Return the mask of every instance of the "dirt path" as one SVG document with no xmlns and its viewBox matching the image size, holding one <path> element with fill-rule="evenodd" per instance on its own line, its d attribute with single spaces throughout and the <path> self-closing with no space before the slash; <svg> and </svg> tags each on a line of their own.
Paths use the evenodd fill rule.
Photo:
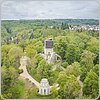
<svg viewBox="0 0 100 100">
<path fill-rule="evenodd" d="M 22 71 L 24 72 L 19 75 L 25 79 L 29 79 L 28 80 L 35 84 L 35 86 L 39 88 L 40 83 L 35 80 L 28 72 L 26 66 L 24 65 L 25 66 L 21 66 L 18 68 L 24 70 Z"/>
</svg>

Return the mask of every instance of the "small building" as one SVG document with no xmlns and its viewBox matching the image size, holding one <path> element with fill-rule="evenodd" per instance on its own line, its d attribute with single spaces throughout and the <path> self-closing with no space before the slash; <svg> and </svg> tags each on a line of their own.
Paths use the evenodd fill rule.
<svg viewBox="0 0 100 100">
<path fill-rule="evenodd" d="M 44 95 L 49 95 L 50 93 L 50 86 L 48 80 L 45 78 L 43 78 L 40 83 L 39 90 L 39 94 Z"/>
</svg>

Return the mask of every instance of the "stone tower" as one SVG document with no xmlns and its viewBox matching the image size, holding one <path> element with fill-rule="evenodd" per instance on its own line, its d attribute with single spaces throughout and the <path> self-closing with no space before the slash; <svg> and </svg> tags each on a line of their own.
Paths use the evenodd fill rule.
<svg viewBox="0 0 100 100">
<path fill-rule="evenodd" d="M 45 78 L 43 78 L 40 83 L 39 90 L 39 94 L 44 95 L 49 95 L 50 93 L 50 88 L 48 80 Z"/>
<path fill-rule="evenodd" d="M 53 55 L 53 40 L 51 39 L 47 40 L 45 40 L 44 43 L 44 50 L 45 58 L 49 63 L 52 53 Z"/>
</svg>

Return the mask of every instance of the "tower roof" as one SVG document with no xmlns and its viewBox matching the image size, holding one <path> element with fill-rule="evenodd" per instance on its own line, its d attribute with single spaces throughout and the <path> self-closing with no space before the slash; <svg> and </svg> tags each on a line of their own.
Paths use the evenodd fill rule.
<svg viewBox="0 0 100 100">
<path fill-rule="evenodd" d="M 44 43 L 45 48 L 53 48 L 53 40 L 51 39 L 47 40 L 45 40 Z"/>
<path fill-rule="evenodd" d="M 40 86 L 41 87 L 43 87 L 48 88 L 49 86 L 49 84 L 48 79 L 45 78 L 41 79 Z"/>
</svg>

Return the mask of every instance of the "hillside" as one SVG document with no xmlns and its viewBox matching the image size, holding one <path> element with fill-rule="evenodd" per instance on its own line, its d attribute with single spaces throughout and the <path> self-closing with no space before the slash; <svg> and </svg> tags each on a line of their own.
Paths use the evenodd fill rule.
<svg viewBox="0 0 100 100">
<path fill-rule="evenodd" d="M 51 19 L 53 20 L 47 19 L 49 20 L 8 20 L 10 21 L 3 20 L 1 24 L 1 35 L 2 39 L 1 54 L 1 88 L 2 96 L 7 99 L 62 99 L 94 99 L 98 96 L 99 92 L 98 90 L 99 86 L 99 34 L 99 30 L 95 30 L 95 26 L 97 28 L 99 24 L 99 20 L 89 19 Z M 31 75 L 31 79 L 33 78 L 38 82 L 40 83 L 42 78 L 43 80 L 44 78 L 48 79 L 49 85 L 53 87 L 50 90 L 50 94 L 48 95 L 43 95 L 39 94 L 39 89 L 27 79 L 18 78 L 20 77 L 20 76 L 24 71 L 20 69 L 20 59 L 24 56 L 28 57 L 27 66 L 24 66 L 26 71 L 26 68 L 30 77 Z M 49 41 L 50 43 L 50 48 L 45 47 L 45 40 Z M 86 26 L 90 27 L 86 29 L 85 30 L 81 28 L 79 29 L 80 26 Z M 71 28 L 71 27 L 75 26 L 76 28 L 75 29 Z"/>
</svg>

